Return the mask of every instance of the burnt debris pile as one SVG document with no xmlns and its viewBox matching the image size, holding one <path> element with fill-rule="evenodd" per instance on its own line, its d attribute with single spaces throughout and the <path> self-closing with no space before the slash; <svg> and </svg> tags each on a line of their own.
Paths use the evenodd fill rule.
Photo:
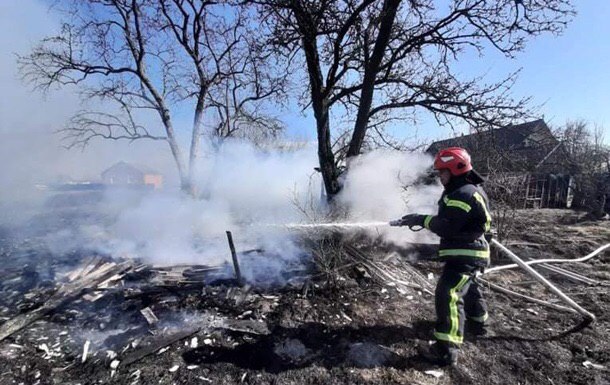
<svg viewBox="0 0 610 385">
<path fill-rule="evenodd" d="M 309 265 L 299 264 L 285 270 L 280 280 L 275 279 L 271 282 L 249 281 L 239 275 L 240 264 L 250 271 L 261 258 L 275 258 L 263 250 L 255 249 L 237 252 L 232 248 L 234 258 L 217 265 L 189 265 L 155 266 L 130 258 L 115 258 L 79 250 L 66 255 L 58 255 L 48 251 L 34 239 L 16 241 L 6 238 L 2 252 L 5 265 L 0 272 L 0 339 L 3 343 L 1 355 L 15 359 L 24 356 L 38 356 L 42 358 L 40 369 L 22 377 L 36 384 L 41 372 L 52 372 L 77 367 L 83 370 L 106 371 L 105 378 L 117 376 L 122 370 L 147 357 L 162 354 L 173 346 L 184 346 L 193 351 L 185 355 L 184 362 L 207 361 L 196 352 L 232 349 L 243 343 L 252 348 L 256 336 L 257 343 L 272 343 L 270 338 L 260 338 L 269 334 L 268 320 L 285 292 L 303 296 L 324 286 L 313 262 Z M 340 249 L 342 266 L 335 266 L 335 270 L 348 274 L 361 281 L 390 283 L 400 292 L 431 292 L 431 283 L 394 252 L 382 260 L 373 260 L 353 245 L 346 244 Z M 266 362 L 275 362 L 277 354 L 285 356 L 300 346 L 286 336 L 290 343 L 280 342 L 281 347 L 272 346 Z M 295 357 L 279 359 L 281 367 L 297 367 L 306 355 L 297 353 Z M 340 320 L 351 320 L 344 312 L 339 314 Z M 217 346 L 215 339 L 221 338 L 226 346 Z M 310 260 L 315 261 L 316 250 L 312 249 Z"/>
</svg>

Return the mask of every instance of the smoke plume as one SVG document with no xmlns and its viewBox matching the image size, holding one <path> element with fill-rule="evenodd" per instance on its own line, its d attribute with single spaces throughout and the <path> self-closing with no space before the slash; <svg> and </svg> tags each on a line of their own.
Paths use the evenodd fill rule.
<svg viewBox="0 0 610 385">
<path fill-rule="evenodd" d="M 20 224 L 25 236 L 33 235 L 43 240 L 50 252 L 63 255 L 80 250 L 99 252 L 117 257 L 139 258 L 151 264 L 221 264 L 230 259 L 225 231 L 231 230 L 238 250 L 263 249 L 264 253 L 253 253 L 244 267 L 244 275 L 252 281 L 276 279 L 288 268 L 299 268 L 304 256 L 297 240 L 299 232 L 283 228 L 287 224 L 323 220 L 326 208 L 320 174 L 314 170 L 318 163 L 315 145 L 308 143 L 285 150 L 271 148 L 264 150 L 242 141 L 226 141 L 223 145 L 205 147 L 196 175 L 197 199 L 179 193 L 174 163 L 166 143 L 150 141 L 133 142 L 93 141 L 85 151 L 66 150 L 56 132 L 81 107 L 77 95 L 68 89 L 42 96 L 20 80 L 15 54 L 26 53 L 34 43 L 59 28 L 45 4 L 29 1 L 0 3 L 0 80 L 4 90 L 0 108 L 0 226 L 15 229 Z M 350 209 L 345 222 L 386 222 L 410 212 L 432 212 L 440 190 L 438 186 L 418 186 L 413 183 L 429 168 L 430 160 L 426 156 L 385 151 L 375 151 L 353 160 L 343 182 L 345 187 L 337 200 Z M 157 191 L 112 188 L 71 195 L 49 188 L 60 181 L 101 182 L 101 172 L 119 161 L 144 165 L 165 175 L 164 189 Z M 391 243 L 426 242 L 432 239 L 423 232 L 416 235 L 403 228 L 398 229 L 381 226 L 367 230 Z M 176 121 L 178 134 L 188 132 Z M 28 23 L 18 22 L 27 17 Z"/>
</svg>

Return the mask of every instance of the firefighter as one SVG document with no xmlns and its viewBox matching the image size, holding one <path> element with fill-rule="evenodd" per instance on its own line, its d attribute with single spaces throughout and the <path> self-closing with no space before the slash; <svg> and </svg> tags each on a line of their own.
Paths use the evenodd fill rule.
<svg viewBox="0 0 610 385">
<path fill-rule="evenodd" d="M 395 226 L 424 227 L 441 237 L 438 254 L 439 260 L 445 263 L 435 291 L 436 323 L 434 333 L 435 342 L 428 351 L 422 353 L 424 357 L 440 365 L 454 365 L 457 361 L 457 355 L 459 347 L 463 341 L 464 328 L 476 335 L 486 335 L 487 307 L 479 286 L 473 278 L 489 264 L 490 250 L 488 240 L 491 222 L 487 196 L 480 186 L 483 182 L 482 178 L 472 167 L 470 157 L 466 150 L 458 147 L 451 147 L 440 151 L 435 157 L 434 166 L 445 189 L 438 203 L 439 207 L 437 215 L 410 214 L 390 223 Z"/>
</svg>

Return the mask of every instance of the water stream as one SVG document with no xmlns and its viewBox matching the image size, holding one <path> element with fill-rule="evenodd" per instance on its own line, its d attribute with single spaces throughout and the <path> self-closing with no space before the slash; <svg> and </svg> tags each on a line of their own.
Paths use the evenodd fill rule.
<svg viewBox="0 0 610 385">
<path fill-rule="evenodd" d="M 368 222 L 346 223 L 313 223 L 309 224 L 297 223 L 281 224 L 283 225 L 272 224 L 268 226 L 281 227 L 289 229 L 312 228 L 359 228 L 374 227 L 389 226 L 389 222 L 376 221 L 372 222 Z"/>
</svg>

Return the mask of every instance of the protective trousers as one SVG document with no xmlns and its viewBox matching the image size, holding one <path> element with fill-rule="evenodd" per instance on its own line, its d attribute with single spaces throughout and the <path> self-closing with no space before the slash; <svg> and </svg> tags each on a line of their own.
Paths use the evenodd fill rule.
<svg viewBox="0 0 610 385">
<path fill-rule="evenodd" d="M 457 347 L 463 342 L 464 328 L 466 317 L 472 322 L 478 323 L 483 326 L 488 316 L 486 303 L 482 296 L 479 284 L 473 281 L 474 274 L 480 267 L 471 265 L 446 263 L 436 288 L 435 295 L 435 304 L 437 317 L 434 335 L 437 340 L 445 342 L 452 346 Z"/>
</svg>

